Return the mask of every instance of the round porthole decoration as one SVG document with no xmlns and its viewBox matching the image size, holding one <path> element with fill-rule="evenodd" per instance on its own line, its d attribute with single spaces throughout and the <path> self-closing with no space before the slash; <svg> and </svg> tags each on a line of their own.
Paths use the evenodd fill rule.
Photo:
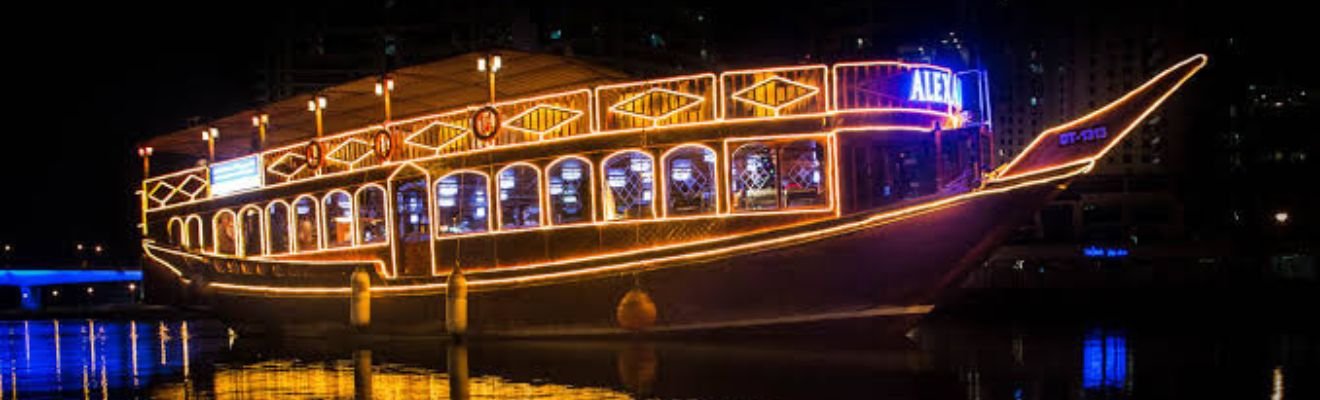
<svg viewBox="0 0 1320 400">
<path fill-rule="evenodd" d="M 324 163 L 325 154 L 323 149 L 318 141 L 312 140 L 304 149 L 304 156 L 306 160 L 307 167 L 314 170 L 319 169 Z"/>
<path fill-rule="evenodd" d="M 499 133 L 501 124 L 500 115 L 494 106 L 485 106 L 474 112 L 471 118 L 471 127 L 474 134 L 478 139 L 485 141 L 491 140 Z"/>
<path fill-rule="evenodd" d="M 376 133 L 373 139 L 373 150 L 378 159 L 382 162 L 388 161 L 391 157 L 393 149 L 393 139 L 391 134 L 387 131 L 381 131 Z"/>
</svg>

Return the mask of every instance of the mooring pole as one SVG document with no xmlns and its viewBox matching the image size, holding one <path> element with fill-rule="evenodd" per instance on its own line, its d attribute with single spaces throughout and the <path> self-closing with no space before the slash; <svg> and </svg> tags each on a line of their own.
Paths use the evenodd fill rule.
<svg viewBox="0 0 1320 400">
<path fill-rule="evenodd" d="M 370 328 L 371 314 L 371 288 L 370 275 L 365 268 L 358 266 L 352 274 L 351 280 L 350 321 L 353 329 L 358 332 L 365 332 Z"/>
</svg>

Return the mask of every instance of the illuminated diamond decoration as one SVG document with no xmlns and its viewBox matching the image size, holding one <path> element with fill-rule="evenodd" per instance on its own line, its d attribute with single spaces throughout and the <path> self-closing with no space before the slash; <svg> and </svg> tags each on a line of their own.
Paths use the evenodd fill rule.
<svg viewBox="0 0 1320 400">
<path fill-rule="evenodd" d="M 731 99 L 751 104 L 754 106 L 772 110 L 777 114 L 784 108 L 813 96 L 820 90 L 816 87 L 796 82 L 776 76 L 755 84 L 732 94 Z"/>
<path fill-rule="evenodd" d="M 704 98 L 694 95 L 661 88 L 652 88 L 646 91 L 621 101 L 610 107 L 611 111 L 656 122 L 670 117 L 689 108 L 694 107 L 703 102 Z"/>
<path fill-rule="evenodd" d="M 330 160 L 347 164 L 354 165 L 370 157 L 373 153 L 374 149 L 371 144 L 363 140 L 356 138 L 352 138 L 333 148 L 327 156 Z"/>
<path fill-rule="evenodd" d="M 272 163 L 267 169 L 268 172 L 281 176 L 287 179 L 299 173 L 304 169 L 306 164 L 305 157 L 297 152 L 288 152 L 278 158 L 276 162 Z"/>
<path fill-rule="evenodd" d="M 540 104 L 513 117 L 505 122 L 504 127 L 519 131 L 541 135 L 556 131 L 583 115 L 582 111 L 555 106 Z"/>
<path fill-rule="evenodd" d="M 207 184 L 204 180 L 194 175 L 188 175 L 178 186 L 178 190 L 182 193 L 189 195 L 190 199 L 195 200 L 206 190 Z"/>
<path fill-rule="evenodd" d="M 166 204 L 173 195 L 177 192 L 177 188 L 163 181 L 161 182 L 157 182 L 155 186 L 148 192 L 148 197 L 155 201 L 161 205 Z"/>
<path fill-rule="evenodd" d="M 428 149 L 433 151 L 437 151 L 464 136 L 468 133 L 467 129 L 460 126 L 442 122 L 433 122 L 415 132 L 404 139 L 404 143 Z"/>
</svg>

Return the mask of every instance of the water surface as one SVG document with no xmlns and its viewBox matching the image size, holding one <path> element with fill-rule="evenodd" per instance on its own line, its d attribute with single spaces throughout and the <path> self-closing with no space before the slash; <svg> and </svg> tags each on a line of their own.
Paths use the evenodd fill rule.
<svg viewBox="0 0 1320 400">
<path fill-rule="evenodd" d="M 567 399 L 822 399 L 845 398 L 920 399 L 1159 399 L 1188 398 L 1315 399 L 1318 352 L 1315 332 L 1261 323 L 1246 326 L 1207 321 L 1196 323 L 962 321 L 939 317 L 923 323 L 905 338 L 854 331 L 791 338 L 757 337 L 649 340 L 474 341 L 459 346 L 437 339 L 395 339 L 363 344 L 334 339 L 272 339 L 236 337 L 215 321 L 146 321 L 40 320 L 0 322 L 0 398 L 186 398 Z"/>
</svg>

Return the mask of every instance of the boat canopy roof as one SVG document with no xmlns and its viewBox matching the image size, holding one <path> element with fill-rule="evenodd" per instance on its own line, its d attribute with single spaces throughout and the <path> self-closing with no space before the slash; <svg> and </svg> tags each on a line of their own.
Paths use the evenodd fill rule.
<svg viewBox="0 0 1320 400">
<path fill-rule="evenodd" d="M 391 97 L 393 118 L 399 120 L 488 101 L 488 92 L 485 74 L 476 70 L 476 62 L 485 52 L 471 52 L 432 62 L 399 69 L 389 73 L 397 86 Z M 627 74 L 570 57 L 505 50 L 499 50 L 504 62 L 497 78 L 497 98 L 509 99 L 623 81 L 630 78 Z M 324 120 L 326 135 L 381 123 L 384 115 L 382 100 L 374 93 L 379 77 L 371 76 L 328 88 L 319 93 L 327 98 Z M 269 114 L 267 147 L 275 147 L 306 140 L 315 136 L 315 119 L 306 104 L 313 94 L 303 94 L 263 106 L 259 111 Z M 227 159 L 252 153 L 252 118 L 259 110 L 249 110 L 208 122 L 205 126 L 219 128 L 220 134 L 216 146 L 216 159 Z M 193 127 L 148 139 L 141 145 L 153 147 L 156 152 L 205 156 L 207 144 L 201 140 L 202 127 Z"/>
</svg>

